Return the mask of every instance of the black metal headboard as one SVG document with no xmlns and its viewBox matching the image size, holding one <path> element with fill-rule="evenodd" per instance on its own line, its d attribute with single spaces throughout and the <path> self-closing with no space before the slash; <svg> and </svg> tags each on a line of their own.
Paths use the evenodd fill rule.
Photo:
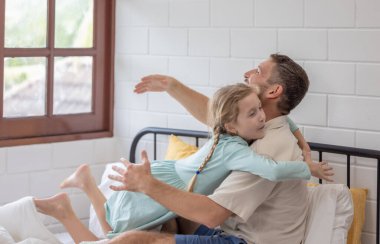
<svg viewBox="0 0 380 244">
<path fill-rule="evenodd" d="M 376 150 L 363 149 L 359 148 L 324 144 L 309 142 L 312 151 L 318 152 L 319 157 L 319 161 L 323 161 L 323 153 L 331 153 L 343 155 L 346 155 L 347 171 L 346 178 L 347 176 L 347 186 L 350 187 L 350 179 L 351 157 L 359 157 L 375 159 L 377 160 L 377 183 L 376 214 L 376 244 L 380 244 L 379 241 L 379 234 L 380 192 L 379 184 L 380 182 L 380 151 Z M 136 153 L 137 145 L 140 139 L 145 135 L 149 134 L 153 134 L 153 147 L 154 159 L 158 158 L 157 157 L 157 135 L 174 135 L 195 138 L 196 142 L 195 143 L 198 147 L 200 138 L 208 138 L 210 133 L 203 131 L 190 130 L 176 129 L 166 128 L 152 127 L 148 127 L 141 130 L 134 138 L 132 142 L 130 153 L 130 162 L 135 162 L 135 157 Z"/>
</svg>

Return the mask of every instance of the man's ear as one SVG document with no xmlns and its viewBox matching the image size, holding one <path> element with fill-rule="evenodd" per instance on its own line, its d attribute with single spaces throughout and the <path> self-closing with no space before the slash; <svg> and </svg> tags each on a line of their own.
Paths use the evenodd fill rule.
<svg viewBox="0 0 380 244">
<path fill-rule="evenodd" d="M 224 126 L 227 132 L 231 134 L 238 134 L 238 132 L 236 128 L 235 127 L 233 122 L 227 122 L 229 123 L 225 123 Z"/>
<path fill-rule="evenodd" d="M 281 96 L 283 94 L 284 90 L 282 85 L 278 84 L 274 84 L 272 85 L 268 88 L 266 92 L 267 94 L 267 98 L 277 98 Z"/>
</svg>

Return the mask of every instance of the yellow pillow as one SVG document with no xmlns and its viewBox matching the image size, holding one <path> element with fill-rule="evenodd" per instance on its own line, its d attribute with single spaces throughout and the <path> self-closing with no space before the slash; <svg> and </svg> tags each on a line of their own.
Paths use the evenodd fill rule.
<svg viewBox="0 0 380 244">
<path fill-rule="evenodd" d="M 350 188 L 350 190 L 352 198 L 354 210 L 354 214 L 352 223 L 347 236 L 347 244 L 361 244 L 361 235 L 365 220 L 365 214 L 366 198 L 368 190 L 369 189 L 359 188 Z M 320 185 L 312 182 L 308 182 L 307 186 L 310 187 L 314 187 Z"/>
<path fill-rule="evenodd" d="M 165 158 L 167 160 L 176 160 L 187 157 L 193 154 L 198 151 L 197 147 L 184 142 L 178 137 L 174 135 L 169 136 L 169 141 L 167 150 Z"/>
<path fill-rule="evenodd" d="M 361 242 L 361 234 L 365 220 L 365 214 L 366 198 L 368 190 L 367 189 L 357 188 L 351 188 L 350 191 L 351 191 L 354 208 L 354 216 L 352 224 L 348 234 L 347 244 L 360 244 Z"/>
</svg>

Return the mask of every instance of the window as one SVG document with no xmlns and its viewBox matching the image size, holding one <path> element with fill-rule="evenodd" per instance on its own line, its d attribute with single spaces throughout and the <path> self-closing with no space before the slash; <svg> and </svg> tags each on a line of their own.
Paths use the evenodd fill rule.
<svg viewBox="0 0 380 244">
<path fill-rule="evenodd" d="M 0 146 L 5 146 L 103 137 L 112 135 L 114 32 L 115 0 L 5 0 L 0 2 L 0 101 Z"/>
</svg>

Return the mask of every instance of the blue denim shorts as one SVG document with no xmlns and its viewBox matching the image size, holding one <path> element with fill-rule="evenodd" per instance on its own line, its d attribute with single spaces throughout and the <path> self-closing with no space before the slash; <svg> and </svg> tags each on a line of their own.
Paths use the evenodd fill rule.
<svg viewBox="0 0 380 244">
<path fill-rule="evenodd" d="M 193 235 L 175 235 L 175 238 L 176 244 L 247 244 L 247 242 L 242 239 L 235 236 L 225 234 L 222 230 L 218 229 L 211 229 L 203 225 L 201 225 L 196 231 Z"/>
</svg>

